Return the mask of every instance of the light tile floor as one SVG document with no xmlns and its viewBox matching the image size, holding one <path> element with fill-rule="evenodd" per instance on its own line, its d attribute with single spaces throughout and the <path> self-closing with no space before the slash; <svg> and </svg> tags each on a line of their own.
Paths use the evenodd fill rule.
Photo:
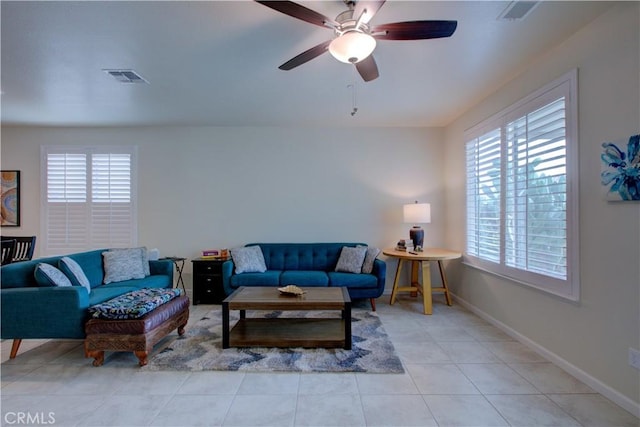
<svg viewBox="0 0 640 427">
<path fill-rule="evenodd" d="M 83 355 L 81 341 L 24 341 L 18 358 L 7 362 L 11 341 L 2 342 L 1 388 L 2 426 L 24 425 L 87 426 L 507 426 L 639 426 L 639 420 L 529 349 L 458 305 L 447 307 L 437 299 L 432 316 L 421 315 L 421 305 L 408 295 L 391 307 L 386 296 L 378 300 L 378 313 L 404 364 L 405 374 L 329 374 L 206 372 L 139 372 L 133 355 L 126 353 L 109 353 L 103 367 L 95 368 Z M 192 306 L 191 319 L 195 321 L 208 311 L 220 306 Z"/>
</svg>

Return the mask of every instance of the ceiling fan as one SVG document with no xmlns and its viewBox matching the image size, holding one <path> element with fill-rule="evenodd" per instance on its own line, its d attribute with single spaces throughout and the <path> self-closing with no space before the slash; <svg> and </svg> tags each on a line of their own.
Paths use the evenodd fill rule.
<svg viewBox="0 0 640 427">
<path fill-rule="evenodd" d="M 457 21 L 447 20 L 430 20 L 399 22 L 371 26 L 369 22 L 384 4 L 386 0 L 368 1 L 342 0 L 349 8 L 332 19 L 301 5 L 291 1 L 255 1 L 277 11 L 309 23 L 334 30 L 335 37 L 311 48 L 288 61 L 280 66 L 280 70 L 290 70 L 307 62 L 328 51 L 337 59 L 342 62 L 354 64 L 361 77 L 366 81 L 375 80 L 379 75 L 377 65 L 373 57 L 372 53 L 376 46 L 376 40 L 414 40 L 450 37 L 455 31 L 457 26 Z"/>
</svg>

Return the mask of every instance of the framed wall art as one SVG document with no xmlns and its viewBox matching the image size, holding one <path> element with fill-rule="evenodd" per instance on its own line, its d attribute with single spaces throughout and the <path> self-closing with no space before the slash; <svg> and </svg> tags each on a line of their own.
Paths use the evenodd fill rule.
<svg viewBox="0 0 640 427">
<path fill-rule="evenodd" d="M 606 199 L 610 201 L 640 201 L 640 133 L 623 140 L 602 143 L 601 166 L 601 184 L 607 188 Z"/>
<path fill-rule="evenodd" d="M 14 170 L 0 170 L 1 178 L 1 190 L 0 199 L 1 203 L 0 207 L 1 215 L 1 221 L 0 225 L 4 227 L 15 227 L 20 226 L 20 171 Z"/>
</svg>

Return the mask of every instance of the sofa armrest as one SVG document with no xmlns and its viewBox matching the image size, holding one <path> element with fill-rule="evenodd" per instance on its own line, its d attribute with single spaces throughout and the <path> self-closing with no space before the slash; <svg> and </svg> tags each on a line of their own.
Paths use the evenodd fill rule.
<svg viewBox="0 0 640 427">
<path fill-rule="evenodd" d="M 174 264 L 173 261 L 169 260 L 149 260 L 150 274 L 153 275 L 165 275 L 170 276 L 173 281 Z"/>
<path fill-rule="evenodd" d="M 372 271 L 372 274 L 376 276 L 378 284 L 377 289 L 378 287 L 378 293 L 377 298 L 383 294 L 385 288 L 386 274 L 386 262 L 379 259 L 375 259 Z"/>
<path fill-rule="evenodd" d="M 2 339 L 54 338 L 84 338 L 84 323 L 86 319 L 89 302 L 88 291 L 82 286 L 70 286 L 68 287 L 32 287 L 5 289 L 0 291 L 1 316 L 0 333 Z"/>
<path fill-rule="evenodd" d="M 234 268 L 234 264 L 232 260 L 226 260 L 222 265 L 222 270 L 223 288 L 227 297 L 235 290 L 231 288 L 230 278 L 233 274 Z"/>
</svg>

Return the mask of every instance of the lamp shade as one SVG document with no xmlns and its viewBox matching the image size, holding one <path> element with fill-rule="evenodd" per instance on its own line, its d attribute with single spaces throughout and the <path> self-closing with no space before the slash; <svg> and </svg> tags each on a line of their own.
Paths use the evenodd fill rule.
<svg viewBox="0 0 640 427">
<path fill-rule="evenodd" d="M 376 41 L 371 35 L 356 31 L 349 31 L 332 40 L 329 46 L 330 53 L 338 60 L 345 63 L 356 63 L 361 61 L 366 58 L 372 53 L 376 46 Z"/>
<path fill-rule="evenodd" d="M 403 209 L 404 222 L 413 224 L 426 223 L 431 223 L 430 203 L 416 203 L 410 204 L 404 204 Z"/>
</svg>

